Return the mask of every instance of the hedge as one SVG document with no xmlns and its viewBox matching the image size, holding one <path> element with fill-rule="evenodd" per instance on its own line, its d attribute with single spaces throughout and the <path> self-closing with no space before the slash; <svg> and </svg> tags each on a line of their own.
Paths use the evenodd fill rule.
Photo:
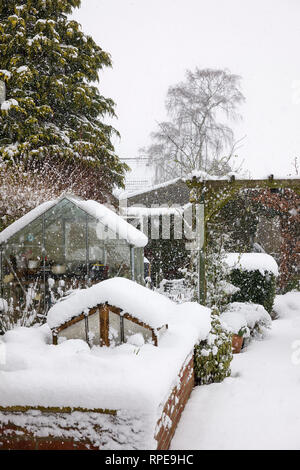
<svg viewBox="0 0 300 470">
<path fill-rule="evenodd" d="M 241 289 L 233 295 L 230 302 L 250 302 L 262 305 L 271 315 L 276 292 L 276 279 L 273 273 L 265 270 L 263 275 L 259 270 L 249 271 L 241 270 L 234 268 L 230 274 L 230 282 L 235 286 Z"/>
</svg>

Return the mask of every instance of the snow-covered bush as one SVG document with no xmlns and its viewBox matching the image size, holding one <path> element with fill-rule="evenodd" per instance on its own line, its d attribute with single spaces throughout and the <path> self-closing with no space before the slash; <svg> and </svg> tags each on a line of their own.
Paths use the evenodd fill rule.
<svg viewBox="0 0 300 470">
<path fill-rule="evenodd" d="M 212 312 L 211 330 L 206 340 L 200 342 L 194 349 L 194 361 L 195 383 L 198 385 L 208 384 L 222 381 L 231 374 L 230 365 L 233 357 L 232 352 L 232 335 L 221 324 L 219 311 L 215 308 Z"/>
<path fill-rule="evenodd" d="M 278 268 L 276 262 L 270 255 L 258 253 L 246 253 L 242 254 L 232 253 L 227 256 L 226 261 L 230 269 L 230 282 L 240 290 L 232 296 L 232 302 L 250 302 L 262 305 L 271 314 L 276 292 L 276 277 L 278 274 Z"/>
<path fill-rule="evenodd" d="M 245 338 L 253 337 L 257 339 L 262 339 L 267 331 L 271 326 L 272 321 L 269 314 L 262 305 L 251 303 L 245 303 L 235 302 L 228 305 L 225 311 L 221 314 L 220 319 L 223 326 L 229 333 L 238 334 L 242 332 L 242 336 Z"/>
<path fill-rule="evenodd" d="M 278 318 L 279 317 L 286 317 L 295 315 L 299 308 L 300 302 L 300 292 L 295 290 L 282 295 L 276 295 L 275 301 L 274 304 L 274 311 Z"/>
</svg>

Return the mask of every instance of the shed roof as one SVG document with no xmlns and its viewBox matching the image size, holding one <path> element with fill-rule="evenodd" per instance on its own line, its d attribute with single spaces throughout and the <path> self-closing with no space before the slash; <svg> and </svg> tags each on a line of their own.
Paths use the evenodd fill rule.
<svg viewBox="0 0 300 470">
<path fill-rule="evenodd" d="M 119 236 L 120 239 L 124 239 L 131 245 L 138 247 L 143 247 L 147 244 L 148 239 L 142 232 L 138 230 L 113 211 L 104 205 L 92 200 L 85 201 L 75 196 L 65 195 L 55 200 L 45 202 L 29 212 L 6 228 L 0 234 L 0 244 L 5 242 L 14 235 L 47 211 L 56 205 L 62 200 L 66 199 L 89 215 L 102 223 Z"/>
</svg>

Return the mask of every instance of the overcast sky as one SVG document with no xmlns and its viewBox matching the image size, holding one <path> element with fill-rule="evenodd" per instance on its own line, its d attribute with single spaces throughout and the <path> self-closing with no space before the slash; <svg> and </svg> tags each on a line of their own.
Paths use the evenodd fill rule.
<svg viewBox="0 0 300 470">
<path fill-rule="evenodd" d="M 247 136 L 239 153 L 245 161 L 244 168 L 250 170 L 252 176 L 274 173 L 287 174 L 293 171 L 291 162 L 296 155 L 300 158 L 300 0 L 82 0 L 82 7 L 73 15 L 82 25 L 84 32 L 92 36 L 103 49 L 112 55 L 113 69 L 106 69 L 100 73 L 99 89 L 103 95 L 115 100 L 118 119 L 112 123 L 121 132 L 121 141 L 114 143 L 120 158 L 137 157 L 139 148 L 150 143 L 150 134 L 156 127 L 156 122 L 166 118 L 164 104 L 168 87 L 184 79 L 186 69 L 203 68 L 226 68 L 242 77 L 242 90 L 247 100 L 241 109 L 244 121 L 236 127 L 236 137 Z"/>
</svg>

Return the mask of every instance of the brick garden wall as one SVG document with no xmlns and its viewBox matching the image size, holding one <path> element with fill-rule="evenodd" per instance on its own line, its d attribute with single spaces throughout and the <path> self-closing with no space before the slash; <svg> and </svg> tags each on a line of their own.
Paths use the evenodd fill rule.
<svg viewBox="0 0 300 470">
<path fill-rule="evenodd" d="M 180 371 L 177 383 L 162 408 L 162 413 L 156 425 L 155 433 L 147 416 L 133 416 L 125 412 L 104 413 L 88 412 L 74 412 L 70 413 L 42 411 L 30 409 L 24 412 L 5 409 L 0 413 L 0 450 L 96 450 L 149 449 L 148 445 L 159 450 L 168 450 L 183 410 L 188 400 L 194 385 L 193 356 L 190 356 Z"/>
<path fill-rule="evenodd" d="M 90 441 L 76 441 L 71 437 L 64 439 L 56 437 L 38 437 L 27 431 L 23 428 L 18 427 L 11 423 L 0 427 L 0 450 L 99 450 L 98 448 L 93 446 Z"/>
<path fill-rule="evenodd" d="M 157 428 L 158 428 L 156 436 L 158 450 L 168 450 L 172 439 L 184 408 L 189 398 L 194 386 L 194 359 L 193 355 L 185 366 L 183 366 L 179 374 L 179 380 L 178 385 L 174 387 L 164 407 L 162 415 L 158 422 Z"/>
</svg>

